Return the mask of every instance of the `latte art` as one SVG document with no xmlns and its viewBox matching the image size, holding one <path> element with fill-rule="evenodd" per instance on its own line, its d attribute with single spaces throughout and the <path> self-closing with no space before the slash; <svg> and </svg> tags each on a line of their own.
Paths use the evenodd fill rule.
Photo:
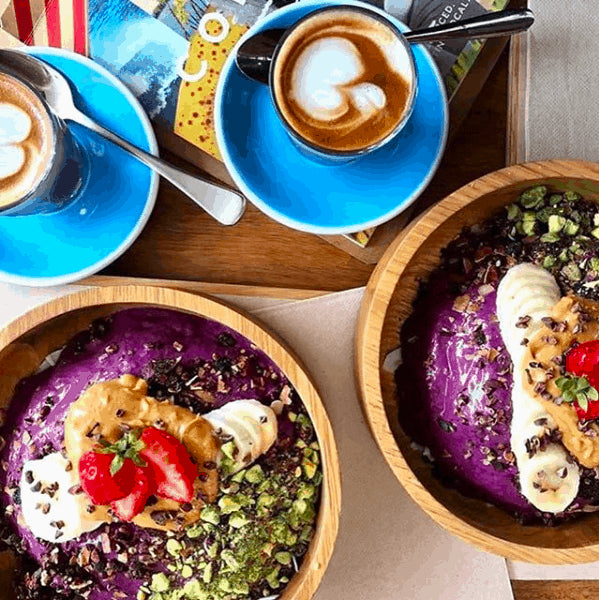
<svg viewBox="0 0 599 600">
<path fill-rule="evenodd" d="M 351 151 L 368 147 L 385 138 L 400 122 L 407 108 L 412 90 L 413 75 L 411 57 L 402 40 L 389 25 L 364 11 L 347 8 L 339 8 L 318 12 L 298 25 L 285 40 L 279 52 L 274 69 L 274 90 L 278 105 L 285 119 L 302 138 L 324 149 Z"/>
<path fill-rule="evenodd" d="M 52 151 L 53 136 L 51 122 L 40 99 L 18 80 L 10 76 L 0 73 L 0 207 L 11 205 L 27 195 L 36 185 L 46 170 Z"/>
<path fill-rule="evenodd" d="M 8 103 L 0 103 L 0 180 L 18 173 L 24 165 L 25 161 L 25 149 L 23 144 L 29 136 L 31 130 L 32 124 L 31 120 L 27 113 L 15 105 Z"/>
<path fill-rule="evenodd" d="M 290 96 L 308 116 L 321 121 L 332 121 L 340 118 L 348 113 L 352 105 L 362 114 L 368 115 L 374 111 L 384 108 L 386 101 L 385 92 L 374 83 L 357 83 L 364 74 L 365 68 L 360 52 L 354 43 L 343 37 L 320 38 L 307 46 L 297 60 L 291 81 Z"/>
</svg>

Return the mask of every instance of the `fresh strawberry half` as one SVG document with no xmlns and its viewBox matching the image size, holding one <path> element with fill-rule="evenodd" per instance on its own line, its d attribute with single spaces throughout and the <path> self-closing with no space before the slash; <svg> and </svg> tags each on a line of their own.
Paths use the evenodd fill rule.
<svg viewBox="0 0 599 600">
<path fill-rule="evenodd" d="M 144 430 L 141 436 L 141 441 L 145 444 L 145 448 L 139 452 L 140 457 L 147 462 L 153 473 L 157 487 L 156 492 L 159 497 L 170 499 L 183 503 L 191 502 L 194 494 L 194 482 L 198 474 L 197 468 L 183 444 L 170 434 L 154 427 L 149 427 Z"/>
<path fill-rule="evenodd" d="M 565 367 L 567 371 L 575 375 L 585 377 L 593 387 L 599 388 L 599 340 L 594 340 L 588 342 L 582 343 L 569 350 L 566 357 Z"/>
<path fill-rule="evenodd" d="M 565 376 L 557 378 L 555 382 L 561 392 L 562 398 L 565 402 L 572 403 L 576 411 L 579 421 L 599 420 L 599 339 L 577 345 L 570 349 L 566 355 L 565 368 L 567 372 Z"/>
<path fill-rule="evenodd" d="M 82 456 L 79 462 L 79 472 L 81 487 L 95 505 L 104 505 L 127 496 L 131 491 L 134 482 L 135 464 L 127 458 L 116 472 L 111 472 L 111 466 L 113 462 L 114 456 L 109 454 L 104 454 L 94 451 L 89 451 Z"/>
<path fill-rule="evenodd" d="M 121 520 L 126 521 L 131 521 L 134 517 L 142 512 L 146 504 L 149 497 L 156 492 L 156 483 L 153 476 L 152 470 L 148 467 L 143 467 L 135 466 L 134 482 L 133 488 L 129 494 L 123 498 L 112 502 L 111 507 L 115 516 Z"/>
</svg>

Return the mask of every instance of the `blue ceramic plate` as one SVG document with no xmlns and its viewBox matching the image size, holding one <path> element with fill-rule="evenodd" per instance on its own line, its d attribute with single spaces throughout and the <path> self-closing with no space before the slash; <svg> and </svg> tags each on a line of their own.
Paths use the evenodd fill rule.
<svg viewBox="0 0 599 600">
<path fill-rule="evenodd" d="M 422 192 L 438 167 L 447 136 L 448 114 L 445 87 L 433 60 L 422 46 L 412 46 L 418 73 L 418 90 L 413 113 L 399 136 L 384 147 L 354 162 L 332 166 L 313 162 L 297 149 L 278 119 L 267 87 L 246 78 L 236 67 L 234 51 L 226 62 L 219 80 L 215 104 L 215 119 L 218 144 L 226 165 L 235 183 L 256 206 L 274 219 L 296 229 L 321 234 L 336 234 L 353 232 L 383 223 L 407 208 Z M 250 29 L 245 36 L 250 36 L 264 29 L 287 27 L 309 12 L 321 7 L 340 4 L 338 0 L 301 0 L 276 11 Z M 373 7 L 354 0 L 347 0 L 344 4 Z M 404 31 L 405 25 L 391 19 Z"/>
<path fill-rule="evenodd" d="M 23 285 L 38 286 L 64 284 L 90 275 L 100 270 L 118 257 L 132 244 L 147 222 L 156 198 L 158 178 L 152 171 L 117 147 L 77 125 L 70 125 L 76 137 L 87 147 L 92 148 L 91 169 L 88 183 L 80 197 L 60 212 L 48 215 L 0 217 L 0 280 Z M 157 143 L 147 116 L 133 95 L 113 76 L 102 67 L 88 59 L 67 51 L 47 48 L 31 48 L 28 52 L 47 61 L 64 73 L 78 91 L 75 102 L 82 111 L 131 142 L 153 153 L 157 154 Z"/>
</svg>

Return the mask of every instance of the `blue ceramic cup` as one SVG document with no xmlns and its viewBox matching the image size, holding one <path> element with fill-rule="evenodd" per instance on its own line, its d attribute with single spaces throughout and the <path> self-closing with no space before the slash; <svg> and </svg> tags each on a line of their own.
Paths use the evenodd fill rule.
<svg viewBox="0 0 599 600">
<path fill-rule="evenodd" d="M 269 86 L 273 105 L 280 120 L 290 137 L 304 155 L 323 163 L 341 163 L 355 160 L 380 148 L 396 138 L 411 115 L 417 90 L 417 71 L 410 46 L 397 25 L 378 12 L 362 6 L 343 5 L 324 7 L 311 12 L 300 19 L 287 29 L 276 45 L 270 65 L 269 76 Z M 380 45 L 381 54 L 387 57 L 383 72 L 377 71 L 376 76 L 383 81 L 392 80 L 394 75 L 396 82 L 402 82 L 407 88 L 400 111 L 381 135 L 365 137 L 358 146 L 354 143 L 346 149 L 318 142 L 308 134 L 300 119 L 294 119 L 289 110 L 289 90 L 284 81 L 288 79 L 288 71 L 301 60 L 301 54 L 307 47 L 306 38 L 316 39 L 315 44 L 338 36 L 340 19 L 355 19 L 349 27 L 349 37 L 361 33 L 358 28 L 361 24 L 364 30 L 369 29 L 376 38 L 375 47 Z M 317 54 L 313 61 L 308 60 L 307 69 L 320 69 L 332 80 L 339 65 L 330 63 L 315 65 Z M 357 102 L 350 95 L 351 84 L 330 86 L 334 94 L 344 98 L 350 107 Z M 387 94 L 394 92 L 397 98 L 401 97 L 400 90 L 387 86 Z M 371 113 L 365 113 L 366 123 L 372 123 Z M 348 129 L 341 119 L 338 128 Z M 389 103 L 390 99 L 383 93 L 383 100 Z M 334 121 L 326 126 L 337 127 Z M 399 78 L 394 73 L 402 73 Z M 354 132 L 360 126 L 354 126 Z M 350 29 L 355 25 L 355 32 Z"/>
<path fill-rule="evenodd" d="M 21 142 L 25 150 L 25 161 L 20 169 L 30 168 L 28 175 L 19 181 L 19 171 L 0 181 L 0 216 L 20 216 L 53 213 L 63 209 L 76 199 L 84 190 L 89 173 L 90 163 L 87 150 L 76 138 L 63 120 L 56 116 L 36 90 L 12 72 L 0 68 L 0 74 L 6 83 L 5 96 L 9 87 L 14 93 L 4 98 L 12 108 L 22 115 L 27 114 L 31 121 L 30 137 L 36 136 L 35 140 L 28 138 Z M 0 118 L 0 140 L 10 139 L 11 132 L 7 130 L 13 126 L 8 113 L 5 119 Z M 15 188 L 11 189 L 11 183 L 14 179 L 20 190 L 15 196 Z M 35 160 L 41 163 L 37 169 L 30 167 Z M 7 201 L 3 202 L 3 194 Z"/>
</svg>

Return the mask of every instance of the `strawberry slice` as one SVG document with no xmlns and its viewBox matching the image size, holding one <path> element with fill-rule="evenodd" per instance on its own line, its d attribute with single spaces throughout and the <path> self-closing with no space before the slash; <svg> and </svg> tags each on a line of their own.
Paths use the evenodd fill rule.
<svg viewBox="0 0 599 600">
<path fill-rule="evenodd" d="M 566 361 L 565 366 L 567 371 L 578 376 L 584 376 L 593 387 L 599 388 L 599 340 L 595 340 L 582 343 L 570 349 L 566 357 Z"/>
<path fill-rule="evenodd" d="M 599 389 L 599 340 L 594 340 L 579 344 L 570 349 L 566 355 L 565 366 L 567 372 L 578 377 L 584 377 L 593 388 Z M 573 403 L 575 408 L 579 421 L 599 420 L 599 401 L 588 397 L 581 408 L 578 400 Z"/>
<path fill-rule="evenodd" d="M 590 401 L 586 410 L 582 409 L 576 402 L 574 405 L 579 421 L 586 421 L 595 420 L 599 419 L 599 401 Z"/>
<path fill-rule="evenodd" d="M 145 444 L 145 448 L 139 452 L 139 456 L 147 462 L 152 471 L 157 486 L 156 493 L 159 497 L 170 499 L 183 503 L 191 502 L 194 494 L 194 482 L 198 474 L 197 467 L 192 461 L 184 445 L 169 433 L 153 427 L 149 427 L 144 430 L 141 436 L 141 441 Z"/>
<path fill-rule="evenodd" d="M 127 496 L 131 491 L 133 486 L 135 473 L 135 464 L 129 459 L 124 460 L 118 470 L 110 469 L 115 455 L 98 453 L 92 450 L 84 454 L 79 461 L 79 475 L 82 488 L 95 505 L 104 505 Z"/>
<path fill-rule="evenodd" d="M 116 517 L 123 521 L 131 521 L 134 517 L 142 512 L 150 496 L 156 492 L 156 483 L 151 469 L 147 467 L 143 467 L 135 466 L 135 478 L 132 491 L 128 495 L 121 499 L 112 502 L 111 507 L 113 512 Z"/>
</svg>

